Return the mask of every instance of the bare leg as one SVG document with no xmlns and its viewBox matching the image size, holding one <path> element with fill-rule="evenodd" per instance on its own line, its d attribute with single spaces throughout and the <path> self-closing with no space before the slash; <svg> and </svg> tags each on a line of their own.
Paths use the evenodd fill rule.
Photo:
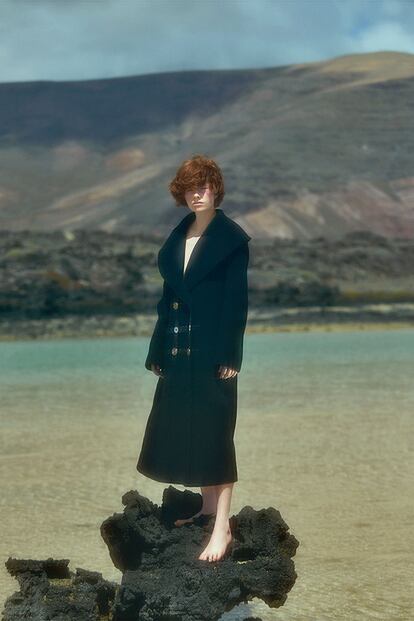
<svg viewBox="0 0 414 621">
<path fill-rule="evenodd" d="M 218 561 L 224 556 L 228 545 L 232 539 L 229 520 L 231 500 L 234 483 L 230 483 L 216 486 L 217 494 L 217 513 L 214 528 L 210 540 L 208 544 L 198 558 L 199 560 Z"/>
<path fill-rule="evenodd" d="M 174 522 L 176 526 L 180 526 L 188 522 L 191 522 L 194 518 L 199 516 L 202 514 L 209 514 L 216 513 L 217 509 L 217 490 L 216 486 L 208 486 L 204 487 L 200 487 L 203 499 L 203 503 L 201 508 L 199 512 L 189 518 L 183 519 L 178 519 Z"/>
</svg>

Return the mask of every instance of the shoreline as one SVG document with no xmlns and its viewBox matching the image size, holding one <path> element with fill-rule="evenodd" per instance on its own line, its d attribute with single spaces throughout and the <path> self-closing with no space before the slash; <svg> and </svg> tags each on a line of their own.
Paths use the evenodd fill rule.
<svg viewBox="0 0 414 621">
<path fill-rule="evenodd" d="M 293 332 L 316 332 L 325 331 L 323 332 L 355 331 L 409 329 L 414 329 L 414 322 L 403 321 L 369 322 L 357 321 L 347 322 L 308 323 L 301 323 L 281 325 L 271 326 L 266 326 L 252 327 L 246 331 L 246 334 L 253 333 Z"/>
<path fill-rule="evenodd" d="M 0 342 L 13 342 L 22 341 L 76 339 L 150 337 L 155 323 L 155 317 L 137 316 L 133 319 L 124 317 L 111 318 L 101 321 L 96 318 L 79 318 L 68 320 L 63 319 L 43 320 L 28 320 L 16 322 L 0 322 Z M 373 331 L 407 329 L 414 329 L 414 320 L 390 319 L 375 320 L 349 319 L 332 321 L 328 320 L 276 322 L 256 318 L 246 325 L 246 334 L 321 332 Z"/>
</svg>

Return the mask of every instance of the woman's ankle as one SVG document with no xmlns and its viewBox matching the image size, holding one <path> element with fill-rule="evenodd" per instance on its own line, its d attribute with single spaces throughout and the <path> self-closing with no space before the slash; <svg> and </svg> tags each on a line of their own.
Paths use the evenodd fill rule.
<svg viewBox="0 0 414 621">
<path fill-rule="evenodd" d="M 217 516 L 217 514 L 214 515 L 216 515 L 215 524 L 219 528 L 225 530 L 230 530 L 230 522 L 229 517 Z"/>
</svg>

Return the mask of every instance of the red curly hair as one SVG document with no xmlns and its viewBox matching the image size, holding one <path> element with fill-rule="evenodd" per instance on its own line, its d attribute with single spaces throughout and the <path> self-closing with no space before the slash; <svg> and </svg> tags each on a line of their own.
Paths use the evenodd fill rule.
<svg viewBox="0 0 414 621">
<path fill-rule="evenodd" d="M 203 185 L 209 182 L 215 193 L 215 198 L 214 205 L 216 209 L 221 203 L 225 194 L 223 176 L 221 170 L 214 160 L 200 154 L 198 154 L 182 162 L 178 169 L 174 178 L 169 185 L 169 190 L 176 202 L 176 206 L 188 206 L 184 196 L 186 191 Z"/>
</svg>

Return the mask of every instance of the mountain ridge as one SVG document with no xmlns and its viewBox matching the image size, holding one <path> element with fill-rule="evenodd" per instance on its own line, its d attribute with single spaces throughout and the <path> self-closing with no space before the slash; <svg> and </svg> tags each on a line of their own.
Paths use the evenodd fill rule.
<svg viewBox="0 0 414 621">
<path fill-rule="evenodd" d="M 253 236 L 268 238 L 307 239 L 320 235 L 333 239 L 353 230 L 366 229 L 387 237 L 414 237 L 414 178 L 413 169 L 414 123 L 410 104 L 414 96 L 414 55 L 392 52 L 340 56 L 324 61 L 262 69 L 170 72 L 118 78 L 64 82 L 48 81 L 0 84 L 0 230 L 67 230 L 78 229 L 156 233 L 164 236 L 185 213 L 186 208 L 176 208 L 167 186 L 181 161 L 195 153 L 205 153 L 217 160 L 224 173 L 226 194 L 221 207 Z"/>
</svg>

